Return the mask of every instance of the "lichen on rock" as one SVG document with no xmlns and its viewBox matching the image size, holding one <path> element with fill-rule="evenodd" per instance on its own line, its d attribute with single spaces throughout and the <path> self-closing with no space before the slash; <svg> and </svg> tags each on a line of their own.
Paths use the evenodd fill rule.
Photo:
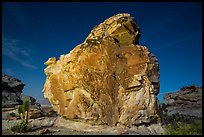
<svg viewBox="0 0 204 137">
<path fill-rule="evenodd" d="M 140 29 L 133 17 L 126 13 L 112 16 L 94 28 L 83 43 L 76 46 L 69 54 L 61 55 L 59 61 L 55 58 L 51 58 L 44 64 L 48 65 L 45 69 L 46 79 L 43 90 L 45 99 L 46 97 L 57 112 L 62 116 L 68 119 L 90 122 L 97 124 L 105 124 L 113 126 L 122 124 L 130 127 L 136 125 L 155 123 L 160 123 L 161 112 L 158 100 L 156 96 L 159 92 L 159 66 L 158 61 L 155 56 L 149 51 L 147 47 L 139 45 Z"/>
</svg>

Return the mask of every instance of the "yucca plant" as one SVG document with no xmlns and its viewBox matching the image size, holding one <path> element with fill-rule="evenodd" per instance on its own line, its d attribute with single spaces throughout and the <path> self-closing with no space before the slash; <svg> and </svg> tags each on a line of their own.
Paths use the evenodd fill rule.
<svg viewBox="0 0 204 137">
<path fill-rule="evenodd" d="M 24 113 L 25 117 L 25 122 L 28 123 L 28 116 L 30 107 L 29 100 L 25 100 L 23 103 L 24 112 L 25 114 Z"/>
<path fill-rule="evenodd" d="M 24 107 L 22 105 L 18 107 L 18 112 L 20 116 L 22 121 L 23 121 L 24 117 Z"/>
<path fill-rule="evenodd" d="M 26 123 L 28 123 L 28 117 L 30 106 L 29 100 L 24 100 L 23 105 L 22 105 L 18 107 L 18 112 L 21 117 L 22 121 Z"/>
<path fill-rule="evenodd" d="M 28 126 L 28 117 L 30 106 L 29 100 L 24 100 L 23 105 L 19 106 L 18 108 L 18 112 L 21 117 L 22 121 L 22 122 L 18 124 L 11 127 L 11 130 L 15 132 L 26 132 L 31 130 Z"/>
</svg>

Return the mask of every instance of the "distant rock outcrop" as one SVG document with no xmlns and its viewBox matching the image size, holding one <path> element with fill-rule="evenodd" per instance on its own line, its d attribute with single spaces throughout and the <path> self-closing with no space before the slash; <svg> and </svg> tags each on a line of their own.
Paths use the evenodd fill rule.
<svg viewBox="0 0 204 137">
<path fill-rule="evenodd" d="M 181 88 L 178 92 L 174 93 L 167 93 L 164 97 L 164 102 L 166 105 L 168 112 L 167 114 L 170 115 L 178 113 L 179 114 L 187 115 L 191 116 L 202 117 L 202 87 L 198 87 L 194 85 L 190 85 L 192 86 L 186 86 Z"/>
<path fill-rule="evenodd" d="M 83 121 L 93 122 L 94 124 L 121 125 L 131 126 L 138 125 L 156 123 L 160 123 L 161 111 L 157 97 L 156 97 L 159 92 L 159 66 L 157 58 L 149 51 L 147 47 L 139 45 L 140 29 L 136 23 L 135 19 L 128 14 L 118 14 L 106 20 L 94 28 L 83 43 L 75 47 L 69 54 L 61 55 L 58 61 L 55 57 L 50 58 L 45 63 L 47 66 L 44 71 L 47 76 L 43 91 L 44 93 L 44 97 L 47 98 L 57 112 L 62 116 L 72 120 L 77 119 Z"/>
<path fill-rule="evenodd" d="M 17 106 L 15 105 L 20 105 L 22 104 L 24 99 L 28 99 L 32 105 L 34 105 L 36 101 L 36 99 L 34 99 L 34 98 L 23 94 L 22 91 L 25 85 L 25 84 L 20 81 L 19 79 L 15 78 L 12 77 L 4 74 L 2 74 L 2 108 L 13 107 Z"/>
</svg>

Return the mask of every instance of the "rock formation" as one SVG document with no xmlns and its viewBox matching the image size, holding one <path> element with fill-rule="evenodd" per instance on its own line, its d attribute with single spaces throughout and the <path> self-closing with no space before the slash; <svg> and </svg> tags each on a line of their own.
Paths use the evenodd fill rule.
<svg viewBox="0 0 204 137">
<path fill-rule="evenodd" d="M 34 98 L 23 94 L 22 91 L 25 85 L 25 84 L 20 81 L 20 80 L 4 74 L 2 74 L 2 108 L 11 107 L 15 107 L 16 105 L 20 105 L 22 104 L 24 99 L 28 99 L 32 105 L 34 105 L 36 101 L 36 99 L 34 99 Z"/>
<path fill-rule="evenodd" d="M 59 61 L 54 57 L 48 59 L 44 64 L 48 66 L 44 70 L 46 75 L 46 79 L 43 90 L 45 99 L 46 97 L 57 112 L 62 116 L 68 119 L 90 122 L 95 124 L 120 125 L 131 126 L 144 124 L 159 123 L 161 114 L 159 103 L 156 96 L 159 92 L 159 66 L 157 58 L 149 51 L 147 47 L 139 45 L 140 29 L 135 20 L 130 14 L 118 14 L 109 18 L 94 28 L 83 43 L 78 45 L 68 54 L 60 56 Z"/>
<path fill-rule="evenodd" d="M 164 97 L 164 103 L 166 104 L 168 112 L 167 114 L 170 115 L 178 113 L 179 114 L 187 115 L 191 116 L 202 117 L 202 87 L 194 86 L 196 85 L 192 85 L 190 86 L 186 86 L 181 88 L 178 92 L 174 93 L 167 93 Z"/>
<path fill-rule="evenodd" d="M 2 74 L 2 120 L 13 120 L 20 119 L 20 116 L 18 112 L 18 106 L 23 104 L 24 99 L 25 100 L 29 100 L 30 104 L 29 117 L 29 119 L 34 119 L 46 116 L 50 117 L 55 116 L 56 116 L 56 112 L 53 111 L 53 109 L 50 109 L 49 106 L 44 106 L 42 107 L 37 101 L 36 103 L 36 99 L 30 96 L 23 94 L 23 92 L 22 91 L 25 85 L 25 84 L 22 83 L 21 80 L 12 77 L 4 74 Z"/>
<path fill-rule="evenodd" d="M 2 107 L 13 107 L 13 106 L 22 104 L 22 100 L 21 100 L 20 96 L 25 85 L 26 84 L 24 84 L 18 79 L 11 77 L 7 75 L 2 74 Z"/>
</svg>

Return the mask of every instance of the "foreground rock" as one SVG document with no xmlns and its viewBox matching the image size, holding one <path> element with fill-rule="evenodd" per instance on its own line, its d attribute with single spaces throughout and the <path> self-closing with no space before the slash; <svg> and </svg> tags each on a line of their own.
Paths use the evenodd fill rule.
<svg viewBox="0 0 204 137">
<path fill-rule="evenodd" d="M 176 113 L 190 116 L 202 117 L 202 87 L 198 87 L 194 85 L 190 85 L 192 86 L 186 86 L 181 88 L 178 92 L 174 93 L 167 93 L 164 97 L 164 99 L 168 112 L 167 114 L 169 115 L 176 114 Z"/>
<path fill-rule="evenodd" d="M 94 28 L 83 43 L 78 45 L 68 54 L 60 56 L 59 61 L 54 57 L 50 58 L 45 63 L 47 66 L 45 70 L 46 78 L 43 91 L 45 96 L 53 106 L 54 110 L 67 119 L 84 121 L 96 124 L 105 124 L 113 126 L 118 125 L 133 126 L 147 124 L 160 123 L 161 112 L 158 100 L 156 96 L 159 92 L 159 66 L 157 58 L 149 51 L 147 47 L 139 45 L 140 29 L 133 17 L 128 14 L 118 14 L 106 20 Z"/>
</svg>

